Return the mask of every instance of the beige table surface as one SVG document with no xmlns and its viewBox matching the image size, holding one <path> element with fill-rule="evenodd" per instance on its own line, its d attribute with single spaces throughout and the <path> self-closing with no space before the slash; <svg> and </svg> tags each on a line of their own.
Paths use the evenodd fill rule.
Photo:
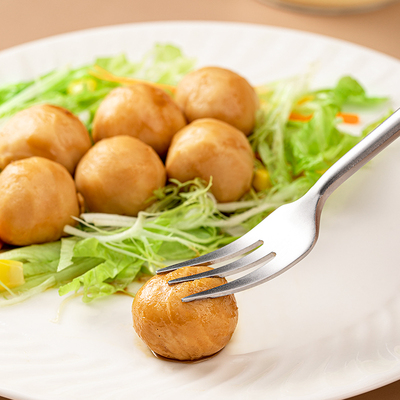
<svg viewBox="0 0 400 400">
<path fill-rule="evenodd" d="M 400 2 L 374 12 L 336 17 L 328 17 L 300 14 L 263 5 L 254 0 L 116 0 L 109 1 L 99 0 L 0 0 L 0 50 L 30 41 L 48 36 L 87 28 L 134 22 L 172 20 L 205 20 L 245 22 L 292 28 L 318 33 L 350 41 L 382 52 L 400 59 Z M 382 388 L 352 398 L 352 400 L 400 400 L 400 380 Z"/>
</svg>

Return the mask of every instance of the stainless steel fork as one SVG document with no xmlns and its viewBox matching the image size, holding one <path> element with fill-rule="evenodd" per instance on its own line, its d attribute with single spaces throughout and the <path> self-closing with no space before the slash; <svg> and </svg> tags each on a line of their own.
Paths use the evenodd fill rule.
<svg viewBox="0 0 400 400">
<path fill-rule="evenodd" d="M 231 260 L 237 256 L 244 255 L 243 257 L 227 264 L 206 272 L 176 279 L 169 281 L 170 285 L 207 277 L 225 277 L 245 270 L 254 267 L 258 268 L 244 276 L 215 288 L 185 297 L 181 300 L 187 302 L 199 299 L 223 296 L 245 290 L 270 280 L 292 267 L 306 256 L 313 248 L 318 238 L 320 217 L 324 203 L 331 193 L 346 180 L 382 150 L 400 136 L 400 109 L 399 109 L 355 146 L 326 171 L 316 183 L 303 197 L 292 203 L 281 206 L 269 215 L 266 219 L 240 238 L 230 244 L 208 254 L 158 270 L 158 274 L 168 272 L 185 266 L 208 265 Z"/>
</svg>

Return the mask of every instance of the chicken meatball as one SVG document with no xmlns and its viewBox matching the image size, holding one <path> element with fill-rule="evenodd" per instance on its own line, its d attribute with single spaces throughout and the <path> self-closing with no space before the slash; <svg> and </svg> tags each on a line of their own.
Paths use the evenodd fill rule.
<svg viewBox="0 0 400 400">
<path fill-rule="evenodd" d="M 118 136 L 105 139 L 97 143 L 87 152 L 78 165 L 75 176 L 76 184 L 79 192 L 83 195 L 87 208 L 92 212 L 99 212 L 130 215 L 135 216 L 150 205 L 148 201 L 155 190 L 164 186 L 166 179 L 165 167 L 156 152 L 148 145 L 135 138 L 128 136 Z"/>
<path fill-rule="evenodd" d="M 40 157 L 32 157 L 10 163 L 0 175 L 0 239 L 6 243 L 21 246 L 58 240 L 62 236 L 64 226 L 69 224 L 74 226 L 75 222 L 72 216 L 79 217 L 79 205 L 75 185 L 73 179 L 65 167 L 53 161 Z"/>
<path fill-rule="evenodd" d="M 215 118 L 226 122 L 240 130 L 247 135 L 251 132 L 254 126 L 255 122 L 256 111 L 259 105 L 258 98 L 253 87 L 249 84 L 247 80 L 232 71 L 216 67 L 205 67 L 190 73 L 181 80 L 177 87 L 175 100 L 182 109 L 186 117 L 189 122 L 202 118 Z"/>
<path fill-rule="evenodd" d="M 79 119 L 69 111 L 60 107 L 47 104 L 42 104 L 30 107 L 15 114 L 4 126 L 0 131 L 0 169 L 4 169 L 10 162 L 34 156 L 40 156 L 57 162 L 63 165 L 72 175 L 78 162 L 81 158 L 91 146 L 91 142 L 88 131 Z"/>
<path fill-rule="evenodd" d="M 139 291 L 136 295 L 132 306 L 133 324 L 135 330 L 138 335 L 153 352 L 164 357 L 180 360 L 195 360 L 214 354 L 226 346 L 230 339 L 237 325 L 238 313 L 235 297 L 231 295 L 210 299 L 197 300 L 185 303 L 181 301 L 182 297 L 219 286 L 227 282 L 224 278 L 206 278 L 170 286 L 168 284 L 169 280 L 210 270 L 210 267 L 201 266 L 197 267 L 185 267 L 163 275 L 157 275 L 150 279 Z"/>
<path fill-rule="evenodd" d="M 211 190 L 218 202 L 225 202 L 236 201 L 246 193 L 251 187 L 253 172 L 253 152 L 247 139 L 241 131 L 224 122 L 213 119 L 200 119 L 191 123 L 176 134 L 171 144 L 166 161 L 166 169 L 169 177 L 184 182 L 198 177 L 208 182 L 212 176 L 212 185 Z"/>
<path fill-rule="evenodd" d="M 128 87 L 120 87 L 111 91 L 101 104 L 96 113 L 93 124 L 93 137 L 95 142 L 105 138 L 121 135 L 126 135 L 135 137 L 154 148 L 157 153 L 162 157 L 166 154 L 172 138 L 174 134 L 186 124 L 185 118 L 182 112 L 170 96 L 160 89 L 150 85 L 144 84 L 138 84 Z"/>
</svg>

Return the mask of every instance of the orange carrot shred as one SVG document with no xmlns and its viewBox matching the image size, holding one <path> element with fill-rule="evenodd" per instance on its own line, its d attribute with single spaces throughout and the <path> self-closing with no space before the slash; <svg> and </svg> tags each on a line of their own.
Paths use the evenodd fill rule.
<svg viewBox="0 0 400 400">
<path fill-rule="evenodd" d="M 146 84 L 160 88 L 164 90 L 167 90 L 173 93 L 177 90 L 175 86 L 147 81 L 140 79 L 116 76 L 105 69 L 95 64 L 94 69 L 92 69 L 89 73 L 93 76 L 101 80 L 120 83 L 123 84 L 132 85 L 140 83 L 146 83 Z"/>
<path fill-rule="evenodd" d="M 306 122 L 307 122 L 312 119 L 313 115 L 314 114 L 305 115 L 298 113 L 294 112 L 291 112 L 290 116 L 289 114 L 289 120 L 293 121 Z"/>
<path fill-rule="evenodd" d="M 355 114 L 347 113 L 343 113 L 341 112 L 337 114 L 337 118 L 338 117 L 342 119 L 344 123 L 351 124 L 358 124 L 360 121 L 359 116 Z"/>
</svg>

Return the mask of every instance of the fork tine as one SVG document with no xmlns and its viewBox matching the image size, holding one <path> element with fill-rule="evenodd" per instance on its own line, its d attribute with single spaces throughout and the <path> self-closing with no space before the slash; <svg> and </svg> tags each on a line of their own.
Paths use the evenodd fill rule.
<svg viewBox="0 0 400 400">
<path fill-rule="evenodd" d="M 288 264 L 283 261 L 285 260 L 275 259 L 266 266 L 264 265 L 244 276 L 235 280 L 208 290 L 193 294 L 186 297 L 182 298 L 183 303 L 202 299 L 219 297 L 239 292 L 251 288 L 267 281 L 277 276 L 285 271 L 298 262 L 300 258 Z"/>
<path fill-rule="evenodd" d="M 194 280 L 209 277 L 224 277 L 241 272 L 261 264 L 265 264 L 275 256 L 275 253 L 265 250 L 263 245 L 261 247 L 249 254 L 245 256 L 240 259 L 233 262 L 211 270 L 196 274 L 182 277 L 171 280 L 167 283 L 170 285 Z"/>
<path fill-rule="evenodd" d="M 213 264 L 218 262 L 222 262 L 241 255 L 253 250 L 263 244 L 263 241 L 261 240 L 254 241 L 245 235 L 240 238 L 229 244 L 221 248 L 209 253 L 199 257 L 194 258 L 190 260 L 172 265 L 158 270 L 156 272 L 157 274 L 166 273 L 183 267 L 201 265 L 199 264 L 208 265 Z"/>
</svg>

